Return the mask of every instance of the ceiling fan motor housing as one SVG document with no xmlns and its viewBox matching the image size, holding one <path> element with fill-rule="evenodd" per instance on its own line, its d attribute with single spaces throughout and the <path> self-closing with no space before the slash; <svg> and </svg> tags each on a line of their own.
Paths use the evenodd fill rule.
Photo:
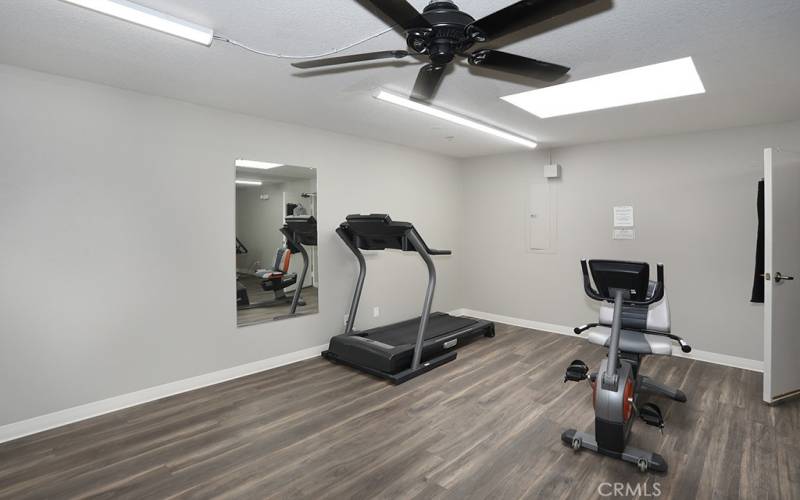
<svg viewBox="0 0 800 500">
<path fill-rule="evenodd" d="M 435 66 L 442 66 L 451 62 L 456 54 L 462 54 L 472 46 L 474 42 L 472 38 L 467 35 L 467 26 L 474 22 L 474 18 L 463 12 L 453 3 L 449 1 L 433 1 L 422 11 L 422 16 L 433 27 L 429 29 L 414 30 L 407 32 L 407 41 L 410 48 L 418 53 L 428 55 Z"/>
</svg>

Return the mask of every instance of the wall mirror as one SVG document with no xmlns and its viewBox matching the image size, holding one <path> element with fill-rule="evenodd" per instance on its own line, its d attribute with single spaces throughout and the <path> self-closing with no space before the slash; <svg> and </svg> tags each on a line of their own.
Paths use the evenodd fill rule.
<svg viewBox="0 0 800 500">
<path fill-rule="evenodd" d="M 287 319 L 318 312 L 317 225 L 317 193 L 316 170 L 312 168 L 286 165 L 250 160 L 235 160 L 236 215 L 236 283 L 237 325 L 241 327 L 271 321 Z"/>
</svg>

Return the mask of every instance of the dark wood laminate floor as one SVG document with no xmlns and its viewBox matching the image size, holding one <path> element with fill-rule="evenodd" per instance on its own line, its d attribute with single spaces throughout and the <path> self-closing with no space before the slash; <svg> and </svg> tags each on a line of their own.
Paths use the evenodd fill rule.
<svg viewBox="0 0 800 500">
<path fill-rule="evenodd" d="M 564 367 L 577 357 L 594 367 L 605 352 L 581 339 L 499 325 L 496 339 L 481 339 L 461 349 L 456 361 L 398 387 L 316 358 L 140 406 L 0 445 L 0 498 L 336 498 L 548 498 L 599 498 L 598 487 L 605 482 L 625 482 L 652 490 L 657 482 L 663 498 L 800 498 L 800 402 L 771 408 L 760 403 L 761 374 L 678 358 L 647 358 L 643 372 L 686 391 L 688 404 L 659 401 L 668 423 L 663 434 L 638 422 L 633 431 L 634 444 L 664 454 L 671 468 L 667 476 L 641 474 L 632 465 L 584 451 L 577 454 L 560 443 L 560 431 L 567 427 L 591 430 L 593 419 L 588 384 L 562 384 Z"/>
</svg>

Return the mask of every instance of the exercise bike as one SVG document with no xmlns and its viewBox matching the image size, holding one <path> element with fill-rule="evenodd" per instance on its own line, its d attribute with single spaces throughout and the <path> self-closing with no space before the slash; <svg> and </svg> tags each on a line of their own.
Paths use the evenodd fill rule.
<svg viewBox="0 0 800 500">
<path fill-rule="evenodd" d="M 608 347 L 608 357 L 602 361 L 598 371 L 589 375 L 587 365 L 579 360 L 573 361 L 566 371 L 564 382 L 589 379 L 592 387 L 595 416 L 594 435 L 572 429 L 564 431 L 561 437 L 563 442 L 575 450 L 586 449 L 636 464 L 642 472 L 649 471 L 667 472 L 667 463 L 661 455 L 638 449 L 627 444 L 636 414 L 647 424 L 663 429 L 664 422 L 660 408 L 652 403 L 639 404 L 639 395 L 643 392 L 664 396 L 679 402 L 686 402 L 686 396 L 682 391 L 665 386 L 639 373 L 642 358 L 647 355 L 672 355 L 672 340 L 679 344 L 683 352 L 691 352 L 691 347 L 683 339 L 670 333 L 669 305 L 665 295 L 663 265 L 657 265 L 657 282 L 650 281 L 648 263 L 604 260 L 581 261 L 585 293 L 591 298 L 602 302 L 599 321 L 573 329 L 576 334 L 592 329 L 588 337 L 589 342 Z M 597 289 L 592 286 L 592 278 Z"/>
</svg>

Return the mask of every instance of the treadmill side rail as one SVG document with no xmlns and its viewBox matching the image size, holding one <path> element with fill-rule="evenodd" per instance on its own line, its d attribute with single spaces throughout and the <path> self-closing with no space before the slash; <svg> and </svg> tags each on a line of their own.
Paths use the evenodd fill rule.
<svg viewBox="0 0 800 500">
<path fill-rule="evenodd" d="M 448 351 L 443 354 L 422 362 L 416 369 L 410 368 L 393 374 L 374 369 L 364 365 L 350 362 L 344 359 L 338 357 L 330 350 L 322 352 L 322 357 L 334 362 L 343 364 L 380 378 L 386 379 L 396 385 L 403 383 L 427 372 L 433 369 L 456 359 L 457 355 L 457 351 Z"/>
<path fill-rule="evenodd" d="M 421 363 L 415 368 L 411 368 L 389 376 L 388 378 L 395 384 L 400 384 L 425 373 L 433 369 L 456 359 L 457 355 L 456 351 L 448 351 L 448 352 Z"/>
</svg>

